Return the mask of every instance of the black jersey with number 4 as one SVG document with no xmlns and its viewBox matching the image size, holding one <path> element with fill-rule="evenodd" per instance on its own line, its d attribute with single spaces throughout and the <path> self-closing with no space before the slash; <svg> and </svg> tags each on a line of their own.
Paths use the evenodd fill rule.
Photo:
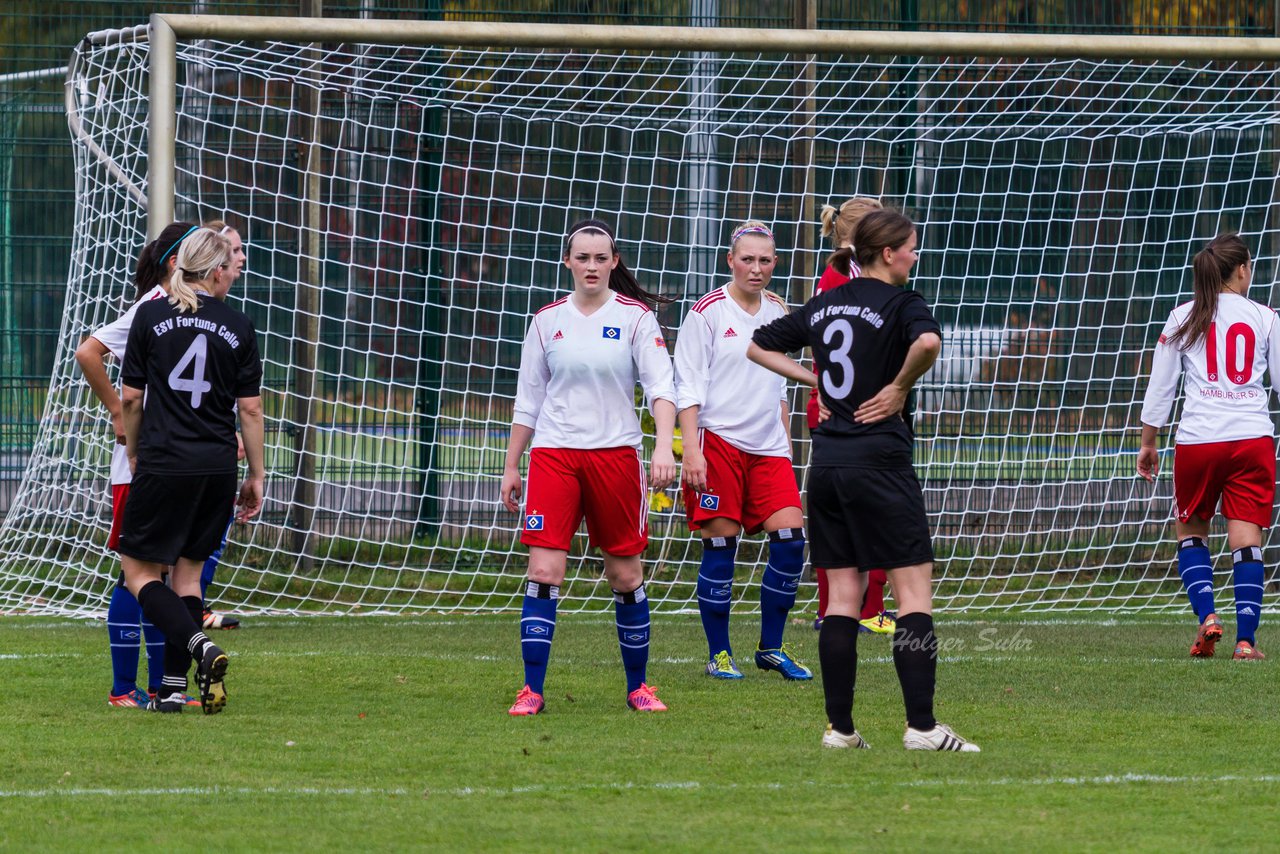
<svg viewBox="0 0 1280 854">
<path fill-rule="evenodd" d="M 165 298 L 140 304 L 130 329 L 121 373 L 123 385 L 145 390 L 145 403 L 137 451 L 138 471 L 167 474 L 218 474 L 237 471 L 237 450 L 234 407 L 238 398 L 259 396 L 262 370 L 254 326 L 244 314 L 209 295 L 200 293 L 197 313 L 181 312 Z"/>
<path fill-rule="evenodd" d="M 814 297 L 801 308 L 756 330 L 752 341 L 765 350 L 791 353 L 810 347 L 818 370 L 820 396 L 832 416 L 813 430 L 813 464 L 818 465 L 863 465 L 877 467 L 910 466 L 913 435 L 909 424 L 899 415 L 874 424 L 858 424 L 853 413 L 892 381 L 901 369 L 911 344 L 924 332 L 942 333 L 923 297 L 917 292 L 896 287 L 876 279 L 862 277 Z"/>
</svg>

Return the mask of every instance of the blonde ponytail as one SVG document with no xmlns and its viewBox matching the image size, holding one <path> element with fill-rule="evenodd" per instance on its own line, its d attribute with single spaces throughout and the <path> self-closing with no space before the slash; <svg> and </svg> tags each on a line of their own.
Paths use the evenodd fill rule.
<svg viewBox="0 0 1280 854">
<path fill-rule="evenodd" d="M 184 239 L 177 253 L 177 265 L 169 283 L 169 302 L 178 307 L 179 311 L 195 313 L 200 307 L 195 287 L 207 284 L 220 266 L 230 262 L 230 243 L 208 227 L 197 229 Z"/>
</svg>

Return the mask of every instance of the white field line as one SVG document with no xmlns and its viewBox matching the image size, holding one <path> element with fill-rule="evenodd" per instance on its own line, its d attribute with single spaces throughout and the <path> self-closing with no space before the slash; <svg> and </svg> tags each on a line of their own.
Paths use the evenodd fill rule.
<svg viewBox="0 0 1280 854">
<path fill-rule="evenodd" d="M 403 796 L 467 798 L 557 794 L 596 791 L 685 791 L 693 792 L 750 791 L 775 791 L 804 786 L 823 789 L 861 789 L 867 784 L 822 782 L 738 784 L 695 781 L 671 781 L 651 783 L 588 783 L 569 785 L 534 785 L 510 787 L 457 787 L 437 789 L 428 786 L 420 790 L 401 788 L 284 787 L 278 786 L 256 787 L 91 788 L 0 789 L 0 799 L 85 798 L 134 798 L 167 795 L 206 797 L 240 796 L 323 797 L 378 797 Z M 1214 776 L 1120 773 L 1087 777 L 1001 778 L 988 780 L 946 779 L 904 781 L 893 784 L 902 788 L 960 787 L 969 788 L 1020 786 L 1064 787 L 1152 785 L 1192 786 L 1199 787 L 1215 784 L 1252 784 L 1280 782 L 1280 775 L 1220 775 Z"/>
</svg>

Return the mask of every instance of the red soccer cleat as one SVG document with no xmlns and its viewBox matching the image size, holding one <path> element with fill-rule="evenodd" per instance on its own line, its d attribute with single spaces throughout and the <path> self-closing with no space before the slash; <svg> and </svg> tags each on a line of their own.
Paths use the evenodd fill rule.
<svg viewBox="0 0 1280 854">
<path fill-rule="evenodd" d="M 1216 643 L 1223 636 L 1223 623 L 1216 613 L 1210 613 L 1199 627 L 1195 641 L 1191 647 L 1190 656 L 1208 658 L 1214 656 Z"/>
<path fill-rule="evenodd" d="M 1261 660 L 1265 659 L 1265 655 L 1258 650 L 1250 642 L 1242 640 L 1237 643 L 1233 655 L 1233 660 Z"/>
<path fill-rule="evenodd" d="M 640 687 L 628 694 L 627 703 L 630 708 L 637 711 L 658 712 L 667 711 L 668 707 L 660 700 L 656 696 L 654 688 L 642 683 Z"/>
<path fill-rule="evenodd" d="M 516 716 L 527 716 L 539 714 L 545 709 L 543 695 L 535 692 L 526 684 L 519 692 L 515 702 L 508 711 L 509 715 Z"/>
</svg>

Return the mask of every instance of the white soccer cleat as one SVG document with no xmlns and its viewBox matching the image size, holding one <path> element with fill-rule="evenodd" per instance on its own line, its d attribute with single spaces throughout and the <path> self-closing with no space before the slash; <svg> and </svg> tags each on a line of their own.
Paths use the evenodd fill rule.
<svg viewBox="0 0 1280 854">
<path fill-rule="evenodd" d="M 956 734 L 951 728 L 943 724 L 937 723 L 933 729 L 927 731 L 907 728 L 903 739 L 904 749 L 911 750 L 955 751 L 962 752 L 981 752 L 979 747 Z"/>
<path fill-rule="evenodd" d="M 861 749 L 869 749 L 870 745 L 866 742 L 856 730 L 850 735 L 845 735 L 834 730 L 832 726 L 828 724 L 821 743 L 823 748 L 844 749 L 850 748 Z"/>
</svg>

